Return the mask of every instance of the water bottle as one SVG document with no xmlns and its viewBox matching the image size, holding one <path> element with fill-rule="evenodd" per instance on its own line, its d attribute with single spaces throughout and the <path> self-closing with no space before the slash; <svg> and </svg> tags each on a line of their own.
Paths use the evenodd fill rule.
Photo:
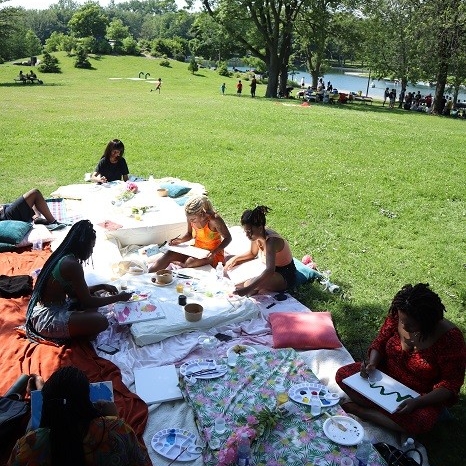
<svg viewBox="0 0 466 466">
<path fill-rule="evenodd" d="M 237 446 L 237 466 L 250 466 L 251 452 L 250 442 L 246 433 L 242 433 Z"/>
<path fill-rule="evenodd" d="M 32 233 L 32 249 L 35 250 L 42 250 L 43 246 L 42 237 L 40 233 L 36 231 Z"/>
<path fill-rule="evenodd" d="M 413 448 L 414 448 L 414 440 L 415 439 L 408 437 L 405 442 L 403 442 L 402 446 L 402 450 L 405 452 Z"/>
<path fill-rule="evenodd" d="M 218 280 L 223 280 L 224 276 L 224 267 L 222 262 L 219 262 L 216 267 L 216 275 Z"/>
<path fill-rule="evenodd" d="M 367 466 L 372 448 L 372 444 L 371 444 L 370 440 L 365 437 L 364 437 L 360 443 L 358 444 L 356 454 L 356 462 L 357 460 L 356 466 Z"/>
</svg>

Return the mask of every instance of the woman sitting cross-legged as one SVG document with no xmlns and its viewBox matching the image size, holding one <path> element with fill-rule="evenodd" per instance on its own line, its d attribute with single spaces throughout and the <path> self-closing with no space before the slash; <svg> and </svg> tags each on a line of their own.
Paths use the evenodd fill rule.
<svg viewBox="0 0 466 466">
<path fill-rule="evenodd" d="M 118 293 L 117 287 L 106 284 L 88 286 L 85 280 L 82 264 L 89 259 L 95 246 L 96 236 L 92 223 L 87 220 L 81 220 L 73 225 L 63 241 L 45 263 L 37 279 L 26 314 L 26 333 L 29 338 L 36 341 L 43 339 L 54 341 L 61 343 L 72 338 L 84 338 L 91 339 L 108 327 L 107 317 L 97 312 L 97 308 L 120 301 L 128 301 L 132 294 L 127 292 Z M 106 295 L 101 296 L 103 291 Z"/>
<path fill-rule="evenodd" d="M 170 240 L 169 244 L 175 246 L 189 241 L 194 239 L 194 246 L 209 251 L 208 255 L 202 259 L 189 256 L 170 250 L 166 252 L 152 263 L 148 272 L 154 272 L 166 268 L 169 264 L 173 263 L 181 267 L 199 267 L 205 265 L 209 265 L 216 267 L 219 262 L 223 263 L 224 259 L 224 249 L 231 241 L 231 235 L 224 221 L 215 210 L 210 200 L 204 195 L 200 195 L 189 200 L 185 205 L 185 211 L 187 222 L 187 230 L 184 235 Z"/>
<path fill-rule="evenodd" d="M 431 430 L 444 408 L 453 405 L 456 401 L 465 376 L 466 351 L 464 338 L 460 330 L 451 322 L 444 318 L 445 309 L 438 295 L 429 288 L 428 284 L 419 283 L 415 285 L 406 285 L 395 295 L 384 323 L 375 339 L 370 346 L 367 365 L 362 367 L 361 363 L 354 363 L 340 368 L 336 374 L 336 382 L 350 397 L 352 401 L 341 404 L 345 411 L 388 428 L 414 436 Z M 358 372 L 362 369 L 362 376 L 370 378 L 376 368 L 410 388 L 420 393 L 419 397 L 406 399 L 400 403 L 396 411 L 391 414 L 379 407 L 357 392 L 349 388 L 342 380 Z"/>
<path fill-rule="evenodd" d="M 28 433 L 18 440 L 10 456 L 7 466 L 105 466 L 109 465 L 120 466 L 148 466 L 152 465 L 145 447 L 140 444 L 132 428 L 122 419 L 118 417 L 116 406 L 110 402 L 100 401 L 94 404 L 89 399 L 90 386 L 86 375 L 77 367 L 67 366 L 56 370 L 42 387 L 42 407 L 40 427 Z"/>
<path fill-rule="evenodd" d="M 266 227 L 266 216 L 270 210 L 267 206 L 259 206 L 252 210 L 247 210 L 242 214 L 241 223 L 244 231 L 251 242 L 250 250 L 227 260 L 225 267 L 226 271 L 240 264 L 254 259 L 258 256 L 265 265 L 265 270 L 259 275 L 237 286 L 235 293 L 241 296 L 249 296 L 264 291 L 284 291 L 294 287 L 296 280 L 296 269 L 288 242 L 276 232 Z"/>
</svg>

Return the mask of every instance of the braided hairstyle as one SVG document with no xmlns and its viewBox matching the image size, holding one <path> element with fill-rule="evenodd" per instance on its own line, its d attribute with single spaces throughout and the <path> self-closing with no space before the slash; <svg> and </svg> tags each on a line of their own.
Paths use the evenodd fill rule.
<svg viewBox="0 0 466 466">
<path fill-rule="evenodd" d="M 101 158 L 102 159 L 106 158 L 105 159 L 109 160 L 110 157 L 113 150 L 119 150 L 120 152 L 120 157 L 123 157 L 125 148 L 124 149 L 124 145 L 122 141 L 118 139 L 114 139 L 110 141 L 109 141 Z"/>
<path fill-rule="evenodd" d="M 429 288 L 429 284 L 419 283 L 415 285 L 407 284 L 403 286 L 401 290 L 397 292 L 389 308 L 389 314 L 396 318 L 398 311 L 405 313 L 419 324 L 420 330 L 420 341 L 424 340 L 434 334 L 438 322 L 442 320 L 446 311 L 444 306 L 439 296 Z"/>
<path fill-rule="evenodd" d="M 186 216 L 194 215 L 198 215 L 203 213 L 213 215 L 215 215 L 215 211 L 211 201 L 207 196 L 203 195 L 199 195 L 190 199 L 185 205 L 185 212 Z"/>
<path fill-rule="evenodd" d="M 40 427 L 49 428 L 50 432 L 49 440 L 51 465 L 81 466 L 85 464 L 85 457 L 83 445 L 83 441 L 88 431 L 90 422 L 95 418 L 99 417 L 99 413 L 90 400 L 89 395 L 90 388 L 89 381 L 84 373 L 78 368 L 71 366 L 64 366 L 55 371 L 43 386 L 42 393 L 43 402 Z"/>
<path fill-rule="evenodd" d="M 96 234 L 92 224 L 89 220 L 81 220 L 74 224 L 62 242 L 45 263 L 37 279 L 28 307 L 26 315 L 26 325 L 25 323 L 27 337 L 33 341 L 37 341 L 44 338 L 36 331 L 31 322 L 31 317 L 33 310 L 37 303 L 41 298 L 42 293 L 55 267 L 62 258 L 68 255 L 73 255 L 81 264 L 88 260 L 92 253 L 96 238 Z"/>
<path fill-rule="evenodd" d="M 261 227 L 265 228 L 266 222 L 266 215 L 272 210 L 266 206 L 258 206 L 251 210 L 249 209 L 243 212 L 241 219 L 241 225 L 249 225 L 257 227 Z"/>
</svg>

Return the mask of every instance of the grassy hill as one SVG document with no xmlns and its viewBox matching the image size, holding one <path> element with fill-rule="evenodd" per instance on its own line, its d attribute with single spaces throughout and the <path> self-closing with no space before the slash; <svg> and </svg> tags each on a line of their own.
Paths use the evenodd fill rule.
<svg viewBox="0 0 466 466">
<path fill-rule="evenodd" d="M 306 253 L 312 254 L 320 269 L 331 269 L 333 279 L 344 291 L 338 296 L 327 294 L 318 283 L 299 289 L 297 297 L 312 309 L 331 309 L 340 337 L 358 360 L 357 342 L 370 343 L 383 319 L 393 296 L 404 283 L 428 282 L 447 306 L 447 317 L 465 331 L 465 270 L 466 230 L 464 137 L 466 121 L 382 108 L 380 104 L 318 105 L 303 107 L 298 100 L 271 100 L 263 98 L 265 85 L 258 85 L 256 99 L 250 98 L 247 80 L 241 97 L 236 96 L 237 77 L 225 78 L 206 68 L 192 76 L 185 63 L 171 62 L 171 68 L 160 67 L 158 59 L 107 56 L 91 59 L 94 70 L 75 70 L 72 58 L 58 53 L 62 74 L 38 74 L 44 85 L 23 85 L 12 82 L 21 68 L 25 74 L 29 68 L 8 64 L 0 65 L 0 96 L 2 101 L 0 160 L 3 168 L 0 175 L 0 200 L 5 202 L 36 186 L 47 195 L 58 186 L 82 181 L 84 173 L 93 170 L 109 139 L 120 138 L 126 145 L 125 155 L 132 175 L 161 177 L 174 176 L 205 184 L 217 209 L 229 224 L 238 224 L 243 210 L 261 203 L 273 208 L 268 223 L 289 239 L 295 256 L 300 258 Z M 435 430 L 436 442 L 427 438 L 433 465 L 458 465 L 466 455 L 464 444 L 458 439 L 466 420 L 463 388 L 461 404 L 453 409 L 456 420 Z M 161 93 L 149 92 L 158 76 L 164 81 Z M 226 82 L 227 96 L 220 95 L 221 82 Z M 140 72 L 150 74 L 147 80 L 137 80 Z"/>
</svg>

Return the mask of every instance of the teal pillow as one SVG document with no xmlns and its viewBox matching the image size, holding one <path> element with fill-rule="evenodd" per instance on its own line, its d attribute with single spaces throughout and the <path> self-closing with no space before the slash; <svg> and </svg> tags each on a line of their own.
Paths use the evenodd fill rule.
<svg viewBox="0 0 466 466">
<path fill-rule="evenodd" d="M 295 258 L 293 260 L 295 264 L 296 270 L 296 285 L 298 286 L 303 284 L 309 281 L 313 281 L 322 277 L 322 275 L 317 271 L 311 268 L 304 264 L 300 261 Z"/>
<path fill-rule="evenodd" d="M 21 221 L 11 220 L 4 220 L 0 222 L 0 243 L 7 243 L 11 245 L 18 245 L 34 226 L 30 223 Z"/>
<path fill-rule="evenodd" d="M 191 188 L 187 186 L 174 183 L 163 183 L 159 186 L 162 188 L 167 189 L 168 193 L 168 196 L 172 198 L 176 198 L 182 196 L 187 193 L 191 190 Z"/>
</svg>

